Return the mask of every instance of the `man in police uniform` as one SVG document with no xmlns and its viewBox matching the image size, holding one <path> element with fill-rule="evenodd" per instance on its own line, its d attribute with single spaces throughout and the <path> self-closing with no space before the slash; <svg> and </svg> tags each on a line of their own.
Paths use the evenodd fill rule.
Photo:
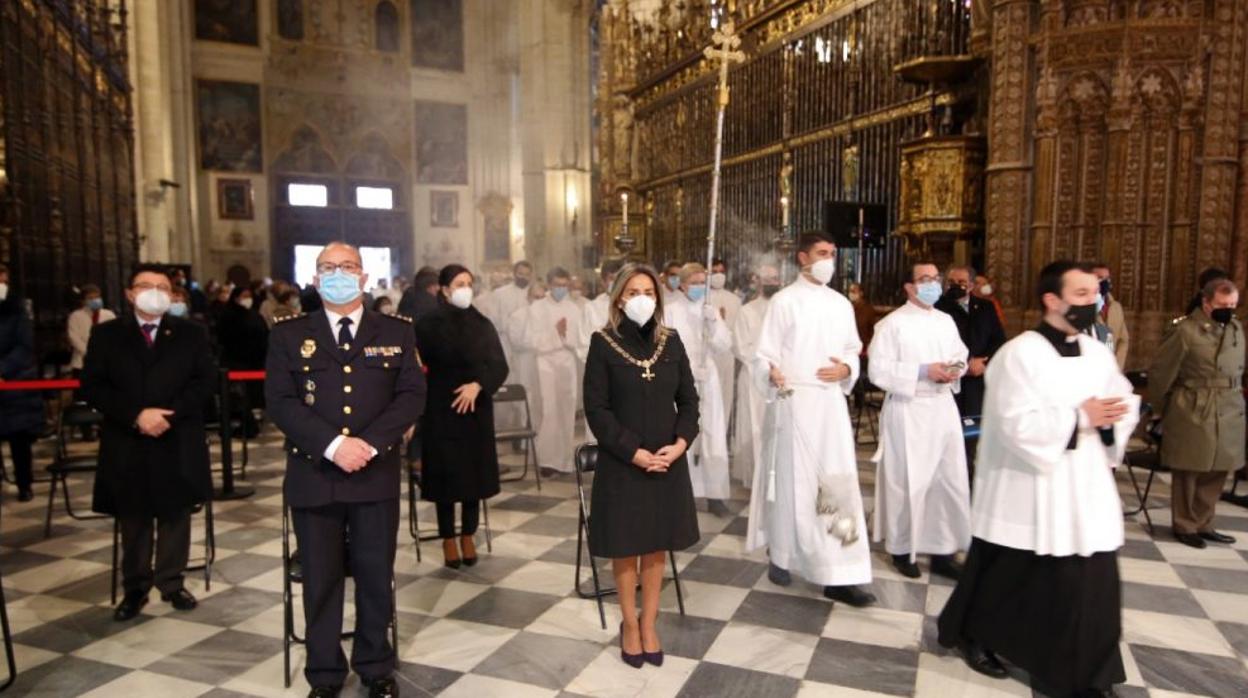
<svg viewBox="0 0 1248 698">
<path fill-rule="evenodd" d="M 1233 316 L 1239 299 L 1237 287 L 1228 279 L 1218 279 L 1207 283 L 1202 292 L 1202 305 L 1176 323 L 1159 347 L 1149 372 L 1149 396 L 1162 419 L 1163 434 L 1161 460 L 1172 472 L 1172 526 L 1176 540 L 1195 548 L 1205 548 L 1208 542 L 1232 545 L 1236 539 L 1213 529 L 1215 508 L 1228 473 L 1245 465 L 1245 404 L 1243 384 L 1247 344 L 1240 321 Z"/>
<path fill-rule="evenodd" d="M 316 285 L 325 309 L 278 322 L 270 334 L 266 386 L 267 413 L 286 436 L 287 466 L 283 495 L 290 506 L 303 567 L 303 601 L 307 632 L 305 677 L 312 688 L 310 698 L 336 697 L 349 669 L 339 643 L 343 617 L 344 573 L 349 565 L 355 584 L 356 625 L 350 665 L 377 698 L 399 695 L 393 675 L 397 659 L 387 631 L 393 616 L 392 580 L 399 516 L 401 441 L 424 409 L 425 386 L 410 320 L 364 309 L 361 290 L 367 280 L 357 248 L 338 242 L 328 244 L 318 256 Z"/>
</svg>

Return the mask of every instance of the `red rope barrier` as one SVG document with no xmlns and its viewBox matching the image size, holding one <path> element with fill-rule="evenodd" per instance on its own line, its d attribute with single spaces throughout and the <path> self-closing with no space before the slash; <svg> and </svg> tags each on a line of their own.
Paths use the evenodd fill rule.
<svg viewBox="0 0 1248 698">
<path fill-rule="evenodd" d="M 72 390 L 80 388 L 80 381 L 76 379 L 42 379 L 38 380 L 22 380 L 8 381 L 0 380 L 0 391 L 58 390 Z M 265 380 L 265 373 L 262 369 L 254 371 L 229 371 L 227 375 L 229 380 L 233 382 L 260 381 Z"/>
</svg>

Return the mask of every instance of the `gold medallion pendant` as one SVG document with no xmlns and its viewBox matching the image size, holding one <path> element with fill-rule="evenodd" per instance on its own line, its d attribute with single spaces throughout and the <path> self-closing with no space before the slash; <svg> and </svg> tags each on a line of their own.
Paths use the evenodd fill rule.
<svg viewBox="0 0 1248 698">
<path fill-rule="evenodd" d="M 312 357 L 316 350 L 316 343 L 313 339 L 305 339 L 300 349 L 301 357 L 305 359 Z"/>
<path fill-rule="evenodd" d="M 605 330 L 597 331 L 605 340 L 619 355 L 630 363 L 643 369 L 641 377 L 648 382 L 652 381 L 657 375 L 651 370 L 665 349 L 667 334 L 661 334 L 654 353 L 649 359 L 643 360 L 636 359 L 618 344 L 614 340 Z"/>
</svg>

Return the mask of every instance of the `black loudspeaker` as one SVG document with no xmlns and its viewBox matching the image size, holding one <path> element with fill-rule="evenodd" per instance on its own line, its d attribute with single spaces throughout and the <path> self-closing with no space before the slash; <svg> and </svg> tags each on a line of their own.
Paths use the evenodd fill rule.
<svg viewBox="0 0 1248 698">
<path fill-rule="evenodd" d="M 857 247 L 859 242 L 859 218 L 861 210 L 863 225 L 863 246 L 868 249 L 885 247 L 888 234 L 887 225 L 887 210 L 883 204 L 846 201 L 825 201 L 823 211 L 824 232 L 829 235 L 838 247 Z"/>
</svg>

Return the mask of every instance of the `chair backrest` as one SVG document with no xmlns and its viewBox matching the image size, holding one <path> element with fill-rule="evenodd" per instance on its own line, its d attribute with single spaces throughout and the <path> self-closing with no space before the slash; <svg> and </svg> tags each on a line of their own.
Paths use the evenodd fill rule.
<svg viewBox="0 0 1248 698">
<path fill-rule="evenodd" d="M 590 473 L 595 472 L 598 458 L 599 448 L 596 443 L 585 443 L 577 447 L 574 460 L 578 471 L 582 473 Z"/>
<path fill-rule="evenodd" d="M 64 408 L 61 417 L 63 427 L 68 428 L 93 425 L 97 425 L 103 422 L 103 415 L 85 402 L 74 402 Z"/>
<path fill-rule="evenodd" d="M 507 384 L 500 387 L 493 396 L 493 401 L 495 404 L 507 402 L 518 402 L 527 400 L 527 392 L 524 386 L 519 384 Z"/>
</svg>

